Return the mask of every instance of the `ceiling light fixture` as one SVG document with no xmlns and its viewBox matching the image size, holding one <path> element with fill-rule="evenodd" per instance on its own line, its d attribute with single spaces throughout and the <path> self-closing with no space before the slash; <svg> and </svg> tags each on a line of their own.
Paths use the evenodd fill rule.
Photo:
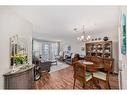
<svg viewBox="0 0 127 95">
<path fill-rule="evenodd" d="M 79 37 L 77 37 L 77 38 L 78 41 L 87 42 L 85 41 L 90 39 L 90 36 L 87 36 L 87 39 L 86 36 L 85 38 L 86 34 L 84 30 L 84 26 L 83 24 L 82 32 L 81 33 L 83 34 Z M 76 32 L 80 32 L 80 30 L 79 30 L 76 28 L 74 28 L 75 33 Z"/>
</svg>

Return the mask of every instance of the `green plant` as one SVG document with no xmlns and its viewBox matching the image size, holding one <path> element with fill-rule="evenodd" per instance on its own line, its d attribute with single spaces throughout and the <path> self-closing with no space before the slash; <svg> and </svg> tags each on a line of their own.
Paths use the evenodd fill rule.
<svg viewBox="0 0 127 95">
<path fill-rule="evenodd" d="M 17 64 L 24 64 L 27 60 L 27 56 L 22 54 L 18 54 L 14 56 L 15 62 Z"/>
</svg>

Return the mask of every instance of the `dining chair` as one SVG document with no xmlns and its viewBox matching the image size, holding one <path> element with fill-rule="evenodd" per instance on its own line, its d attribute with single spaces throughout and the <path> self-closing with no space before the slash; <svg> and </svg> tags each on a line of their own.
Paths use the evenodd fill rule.
<svg viewBox="0 0 127 95">
<path fill-rule="evenodd" d="M 79 54 L 74 54 L 74 57 L 72 59 L 72 67 L 74 63 L 75 62 L 77 61 L 80 60 Z"/>
<path fill-rule="evenodd" d="M 96 61 L 98 61 L 98 57 L 94 56 L 91 56 L 91 62 L 94 62 L 95 64 L 99 63 Z"/>
<path fill-rule="evenodd" d="M 104 70 L 103 71 L 99 71 L 93 72 L 93 78 L 97 80 L 104 81 L 105 83 L 105 87 L 106 89 L 110 89 L 109 76 L 111 71 L 112 65 L 113 61 L 112 63 L 113 60 L 109 59 L 105 59 L 103 60 Z"/>
<path fill-rule="evenodd" d="M 74 62 L 73 66 L 74 70 L 74 74 L 73 79 L 74 77 L 74 82 L 73 89 L 75 89 L 75 86 L 76 80 L 81 81 L 79 82 L 83 83 L 83 88 L 87 87 L 86 86 L 86 83 L 90 81 L 91 79 L 92 81 L 92 74 L 91 73 L 86 71 L 86 66 L 85 65 L 80 63 L 77 61 L 75 62 Z"/>
<path fill-rule="evenodd" d="M 84 60 L 89 61 L 91 61 L 91 56 L 88 56 L 88 55 L 84 57 Z"/>
</svg>

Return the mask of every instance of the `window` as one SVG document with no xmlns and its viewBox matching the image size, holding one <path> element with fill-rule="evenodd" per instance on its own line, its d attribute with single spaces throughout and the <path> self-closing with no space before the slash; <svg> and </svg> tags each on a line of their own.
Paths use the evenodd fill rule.
<svg viewBox="0 0 127 95">
<path fill-rule="evenodd" d="M 41 55 L 44 61 L 45 60 L 54 60 L 56 55 L 58 55 L 59 49 L 59 42 L 43 41 L 39 41 L 35 40 L 33 42 L 33 54 L 37 57 L 34 52 L 38 52 L 38 56 Z"/>
</svg>

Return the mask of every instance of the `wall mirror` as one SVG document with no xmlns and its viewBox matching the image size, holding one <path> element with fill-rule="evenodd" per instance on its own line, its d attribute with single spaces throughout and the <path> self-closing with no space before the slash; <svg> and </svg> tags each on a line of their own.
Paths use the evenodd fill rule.
<svg viewBox="0 0 127 95">
<path fill-rule="evenodd" d="M 27 63 L 28 59 L 28 50 L 27 41 L 22 37 L 17 36 L 19 35 L 14 35 L 14 36 L 10 38 L 10 65 L 13 66 L 14 64 L 17 65 L 21 65 Z"/>
</svg>

